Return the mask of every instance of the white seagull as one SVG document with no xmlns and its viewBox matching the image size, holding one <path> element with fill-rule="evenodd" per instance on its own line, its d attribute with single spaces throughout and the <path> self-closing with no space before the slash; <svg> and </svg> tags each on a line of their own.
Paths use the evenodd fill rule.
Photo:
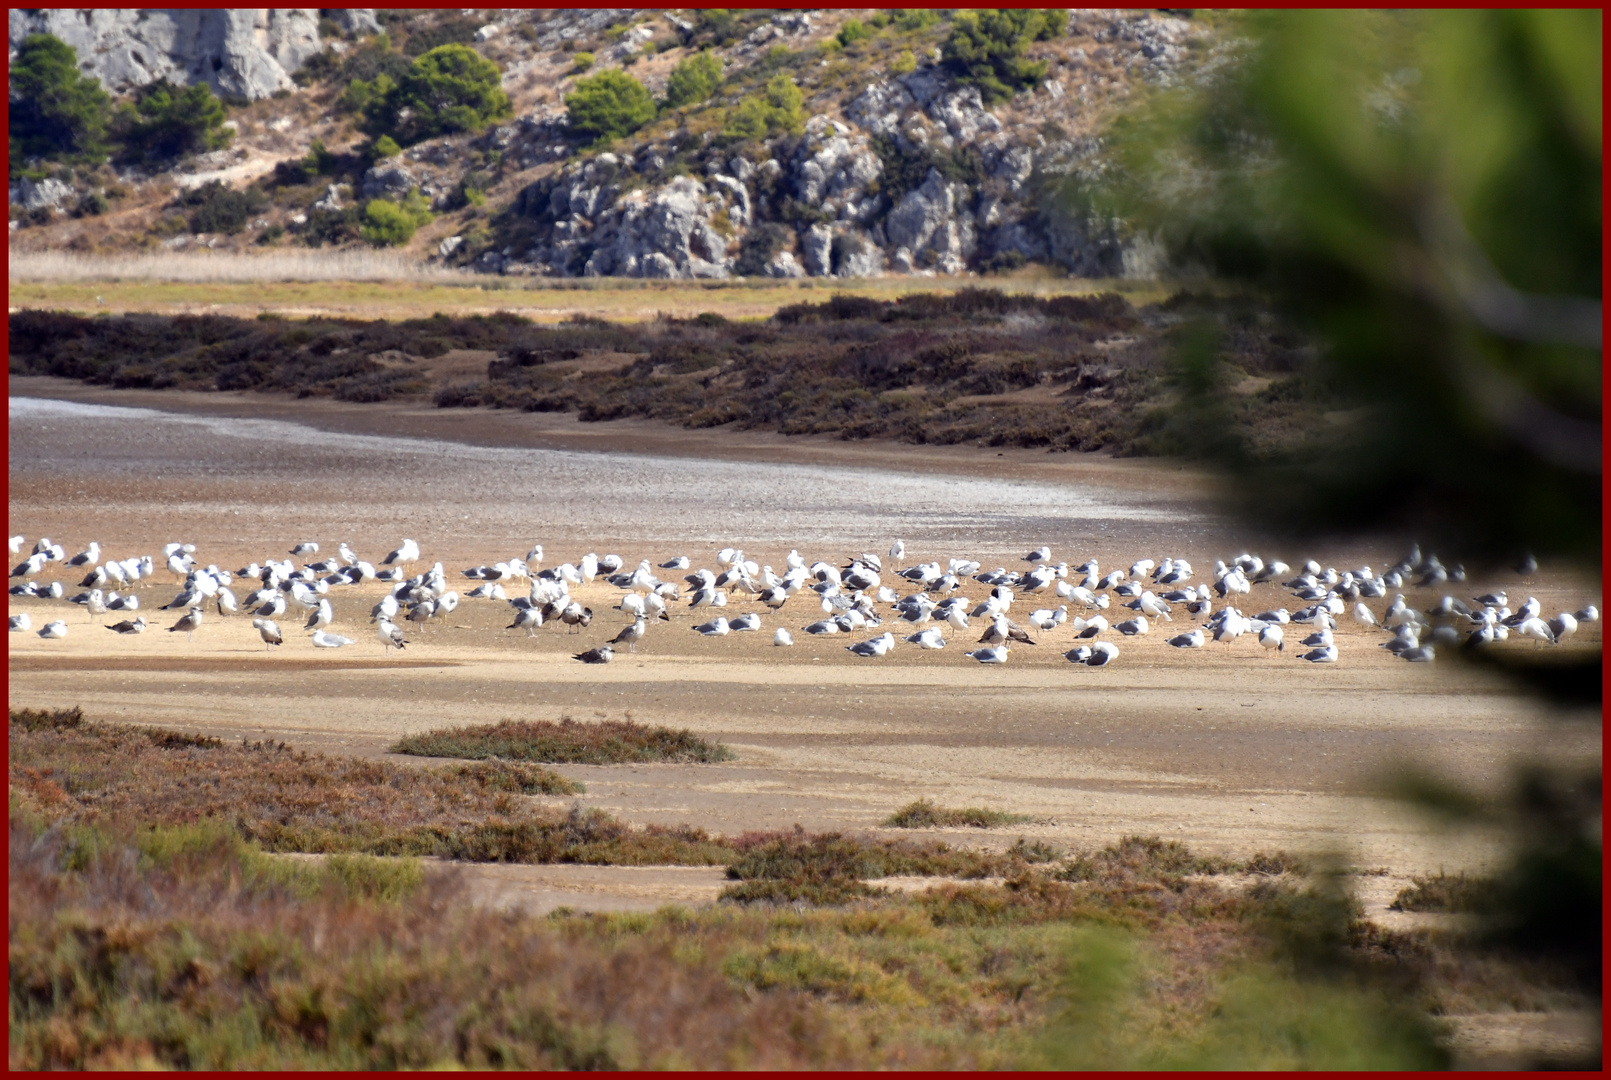
<svg viewBox="0 0 1611 1080">
<path fill-rule="evenodd" d="M 845 647 L 855 655 L 866 657 L 881 657 L 887 654 L 895 645 L 895 639 L 893 634 L 888 631 L 878 637 Z"/>
<path fill-rule="evenodd" d="M 266 651 L 270 651 L 273 646 L 282 645 L 283 637 L 279 626 L 271 620 L 263 618 L 254 618 L 251 623 L 258 631 L 266 647 Z"/>
<path fill-rule="evenodd" d="M 405 647 L 406 641 L 401 629 L 382 616 L 377 621 L 377 636 L 388 654 L 391 648 L 395 647 L 401 650 Z"/>
<path fill-rule="evenodd" d="M 316 630 L 312 636 L 314 646 L 322 648 L 338 648 L 353 643 L 353 639 L 320 630 Z"/>
</svg>

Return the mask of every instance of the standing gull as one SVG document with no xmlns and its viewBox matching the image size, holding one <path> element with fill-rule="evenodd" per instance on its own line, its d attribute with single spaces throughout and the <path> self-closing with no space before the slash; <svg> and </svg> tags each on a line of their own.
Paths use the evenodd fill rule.
<svg viewBox="0 0 1611 1080">
<path fill-rule="evenodd" d="M 203 620 L 203 613 L 201 607 L 191 608 L 187 614 L 179 619 L 173 626 L 169 628 L 169 632 L 185 632 L 187 636 L 187 642 L 193 641 L 193 633 L 195 629 L 199 628 Z"/>
</svg>

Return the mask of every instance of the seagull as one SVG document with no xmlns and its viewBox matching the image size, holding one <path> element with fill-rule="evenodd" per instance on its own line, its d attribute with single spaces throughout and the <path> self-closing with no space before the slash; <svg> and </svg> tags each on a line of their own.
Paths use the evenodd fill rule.
<svg viewBox="0 0 1611 1080">
<path fill-rule="evenodd" d="M 1098 615 L 1092 617 L 1086 624 L 1085 628 L 1079 632 L 1078 637 L 1082 639 L 1094 638 L 1108 629 L 1107 620 L 1102 616 Z"/>
<path fill-rule="evenodd" d="M 1400 654 L 1401 658 L 1409 662 L 1432 662 L 1435 657 L 1434 648 L 1430 645 L 1423 645 L 1406 651 Z"/>
<path fill-rule="evenodd" d="M 518 609 L 513 622 L 504 629 L 526 628 L 529 636 L 535 636 L 535 629 L 543 624 L 543 616 L 540 608 L 536 606 Z"/>
<path fill-rule="evenodd" d="M 608 644 L 614 645 L 626 643 L 629 647 L 629 651 L 635 651 L 636 643 L 645 636 L 647 623 L 643 616 L 639 615 L 632 624 L 624 627 Z"/>
<path fill-rule="evenodd" d="M 1267 650 L 1274 649 L 1279 652 L 1284 651 L 1284 635 L 1280 625 L 1266 625 L 1259 633 L 1259 644 Z M 1327 645 L 1331 644 L 1329 631 L 1325 631 Z M 1306 640 L 1305 644 L 1312 643 Z"/>
<path fill-rule="evenodd" d="M 1082 664 L 1086 663 L 1092 657 L 1092 651 L 1091 647 L 1082 645 L 1074 648 L 1063 654 L 1071 663 Z"/>
<path fill-rule="evenodd" d="M 220 616 L 232 615 L 238 613 L 239 607 L 238 602 L 232 590 L 227 587 L 221 586 L 215 598 L 218 612 Z"/>
<path fill-rule="evenodd" d="M 916 644 L 925 649 L 934 650 L 944 649 L 946 642 L 939 627 L 930 627 L 919 632 L 908 636 L 903 640 Z"/>
<path fill-rule="evenodd" d="M 1049 546 L 1044 546 L 1030 552 L 1023 557 L 1023 561 L 1035 563 L 1043 563 L 1049 561 L 1051 557 L 1051 551 Z"/>
<path fill-rule="evenodd" d="M 561 620 L 571 627 L 573 633 L 589 625 L 592 620 L 593 614 L 591 609 L 573 601 L 561 613 Z"/>
<path fill-rule="evenodd" d="M 758 613 L 749 613 L 731 621 L 729 625 L 731 630 L 735 632 L 756 631 L 761 628 L 761 621 Z"/>
<path fill-rule="evenodd" d="M 1547 621 L 1547 625 L 1554 635 L 1557 644 L 1578 630 L 1578 620 L 1570 613 L 1563 612 L 1554 618 Z"/>
<path fill-rule="evenodd" d="M 778 628 L 775 633 L 773 642 L 774 646 L 792 646 L 793 640 L 788 630 L 782 628 Z"/>
<path fill-rule="evenodd" d="M 1335 645 L 1315 649 L 1301 655 L 1300 659 L 1315 663 L 1336 663 L 1338 656 L 1338 651 Z"/>
<path fill-rule="evenodd" d="M 693 627 L 695 631 L 705 636 L 723 636 L 729 633 L 731 628 L 728 620 L 724 617 L 718 616 L 716 619 Z"/>
<path fill-rule="evenodd" d="M 147 626 L 145 618 L 141 616 L 133 620 L 124 620 L 106 628 L 120 634 L 136 634 L 143 633 Z"/>
<path fill-rule="evenodd" d="M 266 646 L 267 652 L 274 646 L 282 645 L 283 638 L 280 628 L 274 621 L 263 618 L 257 618 L 252 620 L 252 625 L 257 629 Z"/>
<path fill-rule="evenodd" d="M 1034 612 L 1028 617 L 1028 621 L 1037 628 L 1044 631 L 1050 631 L 1056 626 L 1067 620 L 1067 608 L 1065 604 L 1054 610 L 1048 609 L 1041 609 Z"/>
<path fill-rule="evenodd" d="M 1589 605 L 1576 613 L 1575 617 L 1578 622 L 1594 622 L 1599 621 L 1600 615 L 1599 610 L 1593 605 Z"/>
<path fill-rule="evenodd" d="M 614 650 L 608 643 L 575 655 L 572 658 L 588 664 L 608 664 L 613 658 Z"/>
<path fill-rule="evenodd" d="M 309 554 L 315 554 L 319 551 L 319 546 L 316 542 L 304 541 L 295 545 L 288 553 L 294 557 L 298 557 Z"/>
<path fill-rule="evenodd" d="M 804 632 L 815 635 L 839 633 L 841 628 L 835 620 L 822 620 L 804 627 Z"/>
<path fill-rule="evenodd" d="M 691 565 L 690 559 L 686 556 L 680 556 L 661 563 L 657 566 L 662 569 L 679 570 L 687 570 Z"/>
<path fill-rule="evenodd" d="M 307 622 L 304 626 L 304 630 L 313 629 L 317 631 L 333 623 L 333 609 L 327 599 L 321 598 L 316 606 L 312 611 Z"/>
<path fill-rule="evenodd" d="M 1536 643 L 1556 643 L 1555 635 L 1550 626 L 1543 620 L 1533 616 L 1523 620 L 1516 628 L 1519 635 L 1534 639 Z"/>
<path fill-rule="evenodd" d="M 173 626 L 169 628 L 169 632 L 186 632 L 188 641 L 193 641 L 193 632 L 202 624 L 203 614 L 201 607 L 190 608 L 188 613 L 184 616 Z"/>
<path fill-rule="evenodd" d="M 1085 662 L 1087 666 L 1094 667 L 1105 666 L 1118 657 L 1118 648 L 1111 643 L 1099 641 L 1092 646 L 1091 656 Z"/>
<path fill-rule="evenodd" d="M 1004 664 L 1007 660 L 1009 650 L 1008 646 L 1000 646 L 990 647 L 963 653 L 967 657 L 973 659 L 982 664 Z"/>
<path fill-rule="evenodd" d="M 1168 645 L 1179 648 L 1204 648 L 1205 640 L 1202 630 L 1199 628 L 1168 639 Z"/>
<path fill-rule="evenodd" d="M 23 632 L 31 629 L 31 618 L 29 614 L 25 612 L 9 617 L 9 628 L 11 632 Z"/>
<path fill-rule="evenodd" d="M 1334 643 L 1331 629 L 1323 628 L 1301 640 L 1301 645 L 1311 647 L 1331 647 Z"/>
<path fill-rule="evenodd" d="M 1171 621 L 1169 604 L 1148 590 L 1141 593 L 1136 603 L 1136 607 L 1142 614 Z"/>
<path fill-rule="evenodd" d="M 420 549 L 414 540 L 405 538 L 401 546 L 389 553 L 387 557 L 382 561 L 382 565 L 406 564 L 418 561 L 420 557 Z M 540 547 L 535 549 L 540 560 Z"/>
<path fill-rule="evenodd" d="M 1125 636 L 1136 636 L 1148 633 L 1149 627 L 1146 619 L 1143 615 L 1135 618 L 1115 624 L 1114 629 Z"/>
<path fill-rule="evenodd" d="M 895 639 L 893 633 L 887 632 L 877 637 L 845 647 L 855 655 L 866 657 L 881 657 L 887 654 L 895 645 Z"/>
<path fill-rule="evenodd" d="M 899 569 L 906 552 L 904 539 L 896 539 L 894 543 L 889 550 L 889 556 L 896 568 Z"/>
<path fill-rule="evenodd" d="M 322 648 L 338 648 L 353 643 L 353 639 L 320 630 L 316 630 L 312 636 L 314 646 Z"/>
<path fill-rule="evenodd" d="M 1362 602 L 1354 604 L 1353 615 L 1356 621 L 1367 626 L 1373 626 L 1377 625 L 1377 621 L 1369 608 Z"/>
<path fill-rule="evenodd" d="M 1005 616 L 997 615 L 978 641 L 984 644 L 1002 644 L 1010 640 L 1032 645 L 1037 643 L 1024 630 L 1011 624 Z"/>
<path fill-rule="evenodd" d="M 47 624 L 38 632 L 38 636 L 45 639 L 61 639 L 66 637 L 68 632 L 67 624 L 59 619 Z"/>
<path fill-rule="evenodd" d="M 405 647 L 406 641 L 402 630 L 389 621 L 386 617 L 382 616 L 377 621 L 377 636 L 388 654 L 391 648 L 395 647 L 400 650 Z"/>
</svg>

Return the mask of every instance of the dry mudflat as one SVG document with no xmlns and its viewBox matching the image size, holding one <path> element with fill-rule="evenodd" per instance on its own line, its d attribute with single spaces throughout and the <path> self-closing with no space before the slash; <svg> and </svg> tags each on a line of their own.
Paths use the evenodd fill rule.
<svg viewBox="0 0 1611 1080">
<path fill-rule="evenodd" d="M 1064 660 L 1074 635 L 1062 626 L 1012 650 L 1009 664 L 987 668 L 964 658 L 966 634 L 934 653 L 903 644 L 882 660 L 851 656 L 845 636 L 811 637 L 800 629 L 822 615 L 806 592 L 775 613 L 735 597 L 723 614 L 761 611 L 763 631 L 707 639 L 690 628 L 716 613 L 677 605 L 636 650 L 600 667 L 570 657 L 610 638 L 625 620 L 614 608 L 622 593 L 600 581 L 578 591 L 596 617 L 584 632 L 510 630 L 507 604 L 469 599 L 386 656 L 368 621 L 381 585 L 334 590 L 335 630 L 357 640 L 339 651 L 314 650 L 294 612 L 281 619 L 287 643 L 267 651 L 246 617 L 208 616 L 193 642 L 166 630 L 180 613 L 156 610 L 179 591 L 162 570 L 135 590 L 153 627 L 140 637 L 112 634 L 76 605 L 11 598 L 10 611 L 69 623 L 66 640 L 10 635 L 9 700 L 13 706 L 80 706 L 93 717 L 160 724 L 233 737 L 271 737 L 323 751 L 378 756 L 403 732 L 513 718 L 622 718 L 689 728 L 736 751 L 727 764 L 562 767 L 588 789 L 578 800 L 637 822 L 692 823 L 720 832 L 786 827 L 866 829 L 918 796 L 1033 815 L 1037 823 L 995 832 L 937 830 L 948 842 L 1006 845 L 1021 835 L 1070 847 L 1096 847 L 1130 833 L 1159 833 L 1209 853 L 1330 852 L 1378 874 L 1368 905 L 1384 918 L 1391 885 L 1419 872 L 1490 866 L 1498 852 L 1481 837 L 1443 835 L 1377 793 L 1382 776 L 1408 762 L 1494 789 L 1518 755 L 1598 759 L 1599 723 L 1561 723 L 1506 684 L 1449 662 L 1408 665 L 1375 647 L 1384 635 L 1343 623 L 1338 665 L 1311 665 L 1244 641 L 1200 650 L 1173 650 L 1164 638 L 1193 621 L 1183 612 L 1145 637 L 1118 640 L 1120 659 L 1096 671 Z M 520 555 L 540 541 L 549 566 L 595 551 L 657 562 L 683 553 L 704 567 L 729 543 L 778 568 L 790 550 L 835 561 L 906 538 L 910 561 L 961 555 L 1011 567 L 1042 542 L 1070 563 L 1186 556 L 1201 573 L 1247 548 L 1297 564 L 1310 556 L 1341 567 L 1391 564 L 1404 538 L 1358 539 L 1306 549 L 1249 534 L 1213 514 L 1209 479 L 1169 463 L 678 431 L 647 423 L 578 424 L 573 418 L 92 389 L 47 379 L 11 380 L 9 531 L 78 548 L 97 539 L 112 557 L 159 552 L 165 541 L 194 542 L 198 560 L 232 570 L 314 539 L 331 552 L 342 539 L 373 561 L 410 536 L 467 591 L 460 569 Z M 474 871 L 488 903 L 613 908 L 703 902 L 719 889 L 719 871 L 498 867 Z M 1467 582 L 1456 595 L 1500 584 L 1543 601 L 1547 614 L 1598 601 L 1599 585 L 1546 568 L 1534 578 Z M 1259 585 L 1241 608 L 1299 607 L 1279 586 Z M 1568 647 L 1599 650 L 1600 624 L 1590 624 Z M 770 644 L 778 626 L 795 633 L 792 649 Z M 1411 603 L 1430 604 L 1440 593 L 1407 589 Z M 79 575 L 47 572 L 71 591 Z M 1013 610 L 1054 605 L 1025 596 Z"/>
</svg>

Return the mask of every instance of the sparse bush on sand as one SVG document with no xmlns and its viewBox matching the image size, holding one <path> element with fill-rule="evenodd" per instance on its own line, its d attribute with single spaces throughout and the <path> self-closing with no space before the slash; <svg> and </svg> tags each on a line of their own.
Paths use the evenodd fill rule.
<svg viewBox="0 0 1611 1080">
<path fill-rule="evenodd" d="M 1034 820 L 1031 816 L 975 807 L 963 808 L 940 807 L 927 798 L 920 798 L 901 808 L 883 822 L 885 826 L 899 828 L 971 827 L 985 829 L 1007 825 L 1024 823 Z"/>
<path fill-rule="evenodd" d="M 733 754 L 725 746 L 696 737 L 691 731 L 642 724 L 627 720 L 582 723 L 564 717 L 560 722 L 507 720 L 495 724 L 439 729 L 405 737 L 392 746 L 389 752 L 424 756 L 475 759 L 496 758 L 557 764 L 612 764 L 626 762 L 653 762 L 706 763 L 732 760 Z"/>
</svg>

